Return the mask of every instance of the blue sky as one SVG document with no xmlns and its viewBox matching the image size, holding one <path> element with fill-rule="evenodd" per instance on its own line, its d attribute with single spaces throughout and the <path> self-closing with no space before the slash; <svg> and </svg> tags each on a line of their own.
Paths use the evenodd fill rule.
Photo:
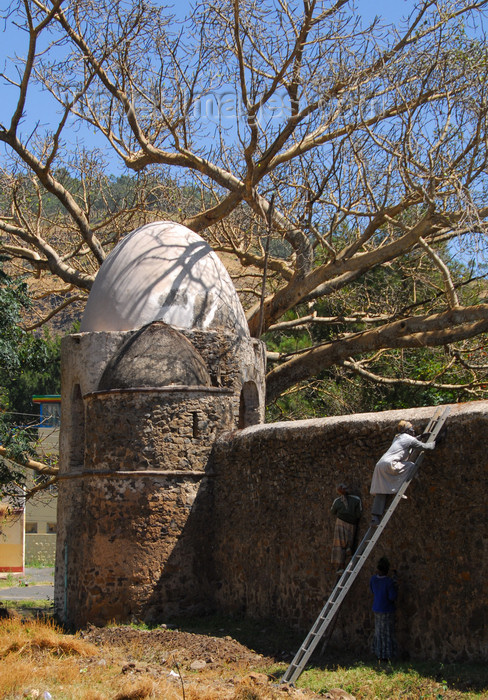
<svg viewBox="0 0 488 700">
<path fill-rule="evenodd" d="M 351 2 L 351 8 L 355 5 L 357 13 L 361 15 L 366 22 L 371 21 L 377 14 L 388 24 L 396 24 L 404 17 L 409 15 L 416 4 L 415 0 L 357 0 L 356 4 Z M 30 90 L 28 99 L 25 118 L 22 127 L 23 134 L 30 132 L 37 121 L 41 124 L 57 123 L 55 111 L 52 99 L 38 90 Z M 26 50 L 23 33 L 14 27 L 10 20 L 4 20 L 0 25 L 0 72 L 4 70 L 9 58 L 16 54 L 22 56 Z M 64 139 L 68 138 L 72 145 L 80 141 L 89 148 L 101 147 L 105 148 L 107 144 L 99 134 L 95 134 L 86 127 L 73 126 L 71 130 L 66 128 L 63 133 Z M 10 117 L 17 99 L 17 89 L 6 85 L 0 78 L 0 122 L 4 122 Z M 175 5 L 177 9 L 176 15 L 182 16 L 191 6 L 190 0 L 179 0 Z M 109 167 L 112 173 L 117 174 L 122 171 L 120 163 L 109 156 Z M 10 0 L 3 0 L 0 12 L 0 18 L 5 16 Z M 2 144 L 0 144 L 0 165 L 5 152 Z"/>
<path fill-rule="evenodd" d="M 356 4 L 358 13 L 367 21 L 373 19 L 375 15 L 381 15 L 387 22 L 396 23 L 411 10 L 415 4 L 413 0 L 359 0 Z M 55 119 L 55 108 L 49 95 L 38 90 L 29 90 L 25 118 L 22 125 L 22 130 L 25 134 L 38 122 L 48 124 L 51 118 Z M 0 24 L 1 35 L 0 44 L 0 71 L 3 71 L 14 53 L 20 56 L 25 55 L 27 48 L 24 33 L 16 28 L 9 19 Z M 17 99 L 18 92 L 17 88 L 6 85 L 0 78 L 0 122 L 7 124 Z M 90 146 L 106 146 L 101 136 L 94 134 L 85 128 L 73 128 L 71 134 L 73 143 L 81 139 Z M 189 10 L 192 3 L 188 0 L 181 0 L 174 5 L 177 15 L 182 16 Z M 5 16 L 8 5 L 4 4 L 0 15 Z M 64 137 L 68 135 L 64 130 Z"/>
</svg>

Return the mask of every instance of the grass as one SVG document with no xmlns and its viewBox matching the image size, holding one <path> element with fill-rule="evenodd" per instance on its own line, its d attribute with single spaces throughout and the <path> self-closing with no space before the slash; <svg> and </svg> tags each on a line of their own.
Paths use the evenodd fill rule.
<svg viewBox="0 0 488 700">
<path fill-rule="evenodd" d="M 52 577 L 47 574 L 45 580 L 39 580 L 34 583 L 31 582 L 29 577 L 24 574 L 16 574 L 8 573 L 0 579 L 0 590 L 13 587 L 26 587 L 29 585 L 47 585 L 52 583 Z M 43 566 L 37 568 L 44 569 L 47 567 Z"/>
<path fill-rule="evenodd" d="M 47 568 L 53 568 L 55 565 L 54 556 L 50 559 L 38 559 L 36 558 L 26 559 L 25 564 L 25 568 L 40 568 L 38 569 Z"/>
<path fill-rule="evenodd" d="M 0 589 L 3 589 L 18 586 L 22 584 L 19 583 L 20 579 L 18 575 L 17 576 L 10 573 L 8 573 L 4 578 L 0 578 Z"/>
<path fill-rule="evenodd" d="M 54 700 L 230 700 L 291 700 L 297 696 L 276 683 L 287 668 L 287 663 L 279 662 L 251 669 L 274 679 L 274 683 L 261 682 L 257 685 L 229 664 L 217 666 L 200 674 L 176 667 L 177 673 L 160 660 L 156 661 L 150 644 L 136 640 L 130 648 L 95 646 L 79 635 L 67 634 L 44 615 L 43 620 L 20 618 L 17 605 L 10 619 L 0 620 L 0 697 L 4 700 L 42 698 L 45 691 L 49 692 Z M 360 700 L 488 700 L 488 667 L 484 664 L 449 664 L 415 662 L 378 665 L 374 661 L 336 655 L 336 659 L 331 661 L 331 651 L 327 664 L 317 663 L 308 667 L 297 682 L 297 687 L 322 695 L 335 688 L 341 688 Z M 216 617 L 197 620 L 178 626 L 179 630 L 224 637 L 228 635 L 267 656 L 273 649 L 294 650 L 296 645 L 289 631 L 250 621 Z M 233 677 L 233 684 L 224 683 L 224 677 Z M 51 601 L 45 601 L 47 609 Z"/>
<path fill-rule="evenodd" d="M 49 599 L 38 599 L 34 600 L 7 600 L 3 602 L 4 607 L 14 609 L 22 612 L 33 608 L 46 610 L 46 612 L 52 609 L 53 601 Z"/>
<path fill-rule="evenodd" d="M 331 668 L 310 668 L 304 672 L 297 683 L 297 687 L 306 687 L 321 695 L 335 686 L 342 688 L 359 700 L 383 699 L 388 700 L 486 700 L 488 696 L 488 673 L 484 664 L 454 664 L 446 666 L 436 663 L 397 663 L 381 666 L 374 662 L 358 661 L 350 665 Z"/>
<path fill-rule="evenodd" d="M 472 700 L 488 700 L 488 666 L 483 663 L 444 664 L 437 662 L 401 662 L 381 665 L 373 658 L 361 659 L 341 651 L 327 649 L 326 654 L 329 663 L 325 664 L 321 659 L 313 658 L 315 664 L 306 669 L 296 683 L 297 688 L 307 688 L 321 695 L 333 688 L 342 688 L 359 700 Z M 296 652 L 304 638 L 289 629 L 280 627 L 272 620 L 266 622 L 213 616 L 190 621 L 183 619 L 176 619 L 178 628 L 197 633 L 203 633 L 219 636 L 229 635 L 262 655 L 279 657 L 286 650 Z M 279 680 L 287 668 L 288 663 L 279 663 L 260 670 Z"/>
<path fill-rule="evenodd" d="M 48 619 L 52 616 L 53 610 L 53 601 L 48 599 L 43 600 L 21 600 L 23 601 L 12 600 L 2 601 L 2 607 L 21 616 L 26 619 L 41 617 Z"/>
<path fill-rule="evenodd" d="M 13 618 L 0 621 L 0 697 L 4 700 L 16 700 L 22 698 L 42 698 L 47 691 L 56 700 L 140 700 L 158 698 L 169 700 L 181 700 L 181 685 L 175 683 L 173 675 L 169 681 L 165 674 L 159 678 L 153 678 L 148 674 L 141 674 L 136 677 L 129 677 L 122 672 L 124 660 L 109 655 L 107 651 L 85 641 L 77 635 L 68 635 L 51 622 L 36 620 L 25 621 Z M 190 689 L 185 700 L 192 700 L 197 697 Z M 213 696 L 207 695 L 208 700 Z"/>
</svg>

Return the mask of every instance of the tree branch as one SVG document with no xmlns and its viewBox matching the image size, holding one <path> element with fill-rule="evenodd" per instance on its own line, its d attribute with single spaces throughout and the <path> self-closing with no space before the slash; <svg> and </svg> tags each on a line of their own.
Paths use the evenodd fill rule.
<svg viewBox="0 0 488 700">
<path fill-rule="evenodd" d="M 407 318 L 312 348 L 296 355 L 268 373 L 266 382 L 267 390 L 267 401 L 272 401 L 286 389 L 298 381 L 303 381 L 336 364 L 340 364 L 352 357 L 384 348 L 414 348 L 433 347 L 463 340 L 488 331 L 488 305 L 479 305 L 472 307 L 461 307 L 436 314 Z"/>
</svg>

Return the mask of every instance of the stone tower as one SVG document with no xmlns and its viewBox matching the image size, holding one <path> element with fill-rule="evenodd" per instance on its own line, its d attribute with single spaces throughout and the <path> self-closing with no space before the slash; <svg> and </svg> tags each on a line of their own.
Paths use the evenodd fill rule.
<svg viewBox="0 0 488 700">
<path fill-rule="evenodd" d="M 121 241 L 103 263 L 89 297 L 79 333 L 65 338 L 62 347 L 62 408 L 55 601 L 56 616 L 63 622 L 73 626 L 134 618 L 155 621 L 199 605 L 203 596 L 201 574 L 204 568 L 205 533 L 196 512 L 211 484 L 211 453 L 216 438 L 225 432 L 262 422 L 264 415 L 264 389 L 265 355 L 262 343 L 250 338 L 245 317 L 230 277 L 217 256 L 197 234 L 173 222 L 157 222 L 133 231 Z"/>
</svg>

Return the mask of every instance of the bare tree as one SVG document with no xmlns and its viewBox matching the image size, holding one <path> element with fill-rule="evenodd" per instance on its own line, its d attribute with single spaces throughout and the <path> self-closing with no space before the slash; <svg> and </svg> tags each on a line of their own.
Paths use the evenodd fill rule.
<svg viewBox="0 0 488 700">
<path fill-rule="evenodd" d="M 487 1 L 419 0 L 402 23 L 386 27 L 378 18 L 366 26 L 349 1 L 220 0 L 195 6 L 187 20 L 176 19 L 164 8 L 135 0 L 80 0 L 47 2 L 28 0 L 11 5 L 4 19 L 21 27 L 26 47 L 6 63 L 2 77 L 18 95 L 9 120 L 0 125 L 0 141 L 5 145 L 4 188 L 12 194 L 0 220 L 1 252 L 39 275 L 50 275 L 68 299 L 87 292 L 106 254 L 125 230 L 161 214 L 161 209 L 148 206 L 155 183 L 166 188 L 171 215 L 206 237 L 218 252 L 232 256 L 252 335 L 282 333 L 291 323 L 308 331 L 327 326 L 328 337 L 290 354 L 276 353 L 267 380 L 269 400 L 325 369 L 338 365 L 381 382 L 371 362 L 386 350 L 447 346 L 445 370 L 456 363 L 474 374 L 469 386 L 475 389 L 483 363 L 468 362 L 466 342 L 488 330 L 488 308 L 470 290 L 472 282 L 451 265 L 454 241 L 466 260 L 486 251 L 487 120 L 485 14 Z M 352 286 L 374 271 L 386 271 L 404 268 L 404 295 L 392 295 L 380 284 L 340 315 L 323 314 L 325 300 L 347 299 Z M 93 189 L 107 193 L 105 172 L 116 162 L 138 177 L 134 200 L 113 203 L 107 195 L 93 207 Z M 29 95 L 40 86 L 57 102 L 58 122 L 29 121 Z M 109 151 L 87 150 L 76 144 L 78 126 L 101 134 Z M 175 186 L 191 188 L 191 200 L 174 201 Z M 261 285 L 266 266 L 266 297 L 262 304 Z M 48 194 L 58 206 L 46 209 Z"/>
</svg>

